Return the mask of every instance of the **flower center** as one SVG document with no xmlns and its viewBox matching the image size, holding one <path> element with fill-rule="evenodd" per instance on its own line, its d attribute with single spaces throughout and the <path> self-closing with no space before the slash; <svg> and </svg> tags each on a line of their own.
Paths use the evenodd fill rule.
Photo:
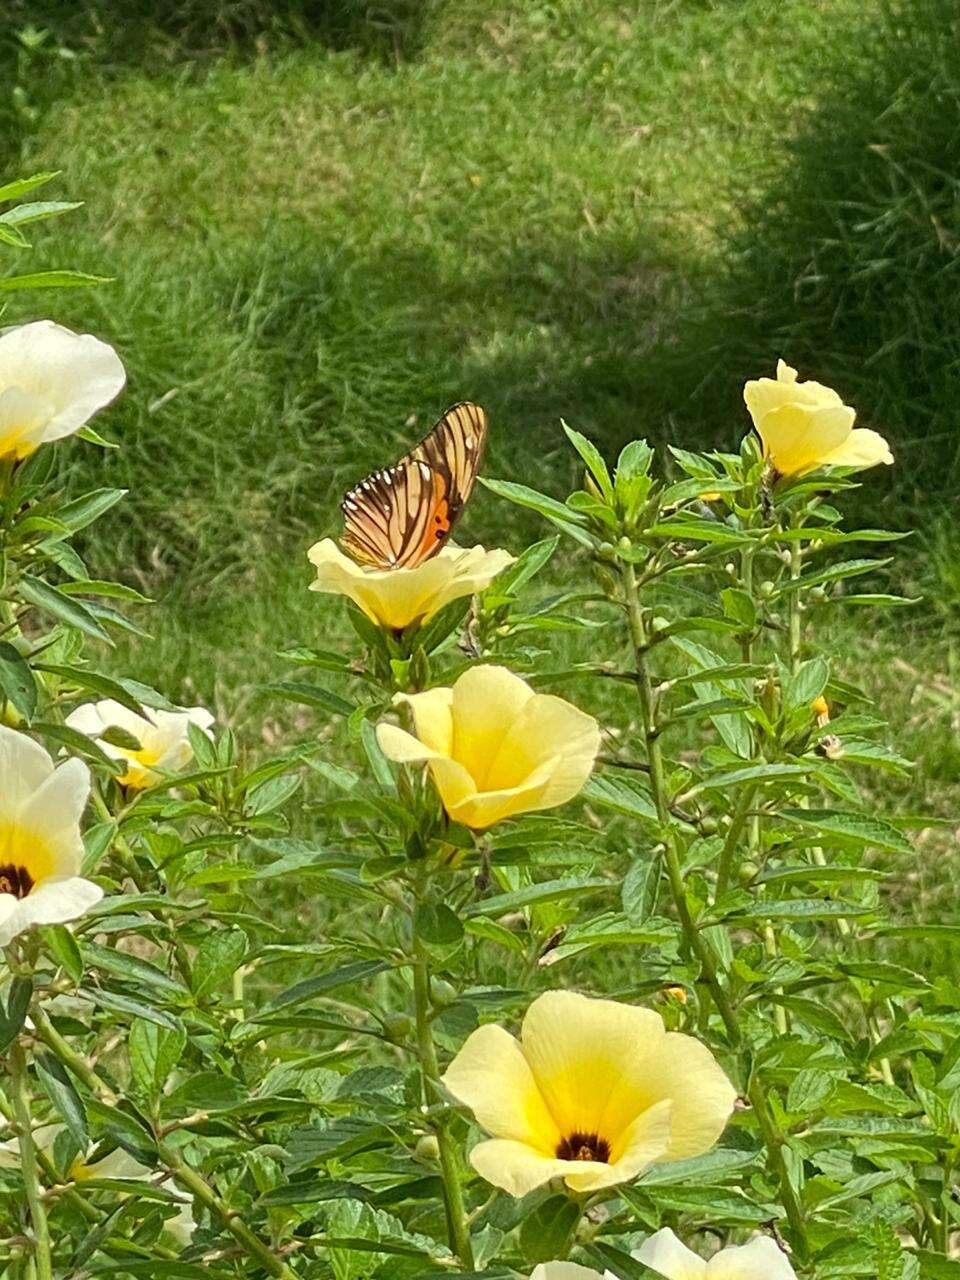
<svg viewBox="0 0 960 1280">
<path fill-rule="evenodd" d="M 574 1132 L 568 1137 L 561 1139 L 556 1151 L 557 1158 L 564 1160 L 609 1163 L 610 1149 L 608 1142 L 595 1133 Z"/>
<path fill-rule="evenodd" d="M 25 866 L 12 863 L 2 863 L 0 867 L 0 894 L 9 894 L 18 899 L 22 899 L 26 897 L 34 886 L 35 881 Z"/>
</svg>

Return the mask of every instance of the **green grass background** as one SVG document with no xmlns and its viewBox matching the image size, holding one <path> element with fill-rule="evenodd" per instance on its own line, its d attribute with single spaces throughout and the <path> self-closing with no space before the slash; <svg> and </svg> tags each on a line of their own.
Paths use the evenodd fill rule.
<svg viewBox="0 0 960 1280">
<path fill-rule="evenodd" d="M 955 509 L 960 477 L 960 18 L 953 0 L 670 0 L 537 2 L 226 0 L 8 0 L 0 43 L 0 160 L 4 174 L 63 168 L 56 196 L 86 199 L 81 212 L 38 228 L 30 266 L 69 265 L 117 277 L 102 289 L 17 298 L 7 321 L 48 313 L 113 341 L 129 366 L 129 391 L 99 425 L 123 447 L 106 455 L 78 442 L 63 451 L 71 482 L 128 485 L 132 497 L 100 526 L 88 549 L 101 571 L 123 574 L 159 598 L 149 641 L 122 645 L 115 663 L 177 697 L 203 696 L 225 720 L 250 724 L 271 711 L 256 690 L 277 672 L 275 650 L 293 642 L 329 643 L 339 612 L 307 590 L 306 547 L 337 528 L 338 495 L 368 469 L 391 461 L 453 399 L 470 396 L 488 407 L 494 426 L 488 473 L 532 481 L 561 495 L 576 473 L 557 426 L 561 414 L 612 451 L 637 434 L 691 448 L 733 444 L 748 426 L 739 393 L 745 377 L 769 371 L 779 355 L 837 389 L 894 442 L 898 466 L 868 475 L 855 512 L 870 523 L 921 530 L 899 553 L 898 586 L 927 593 L 924 608 L 883 621 L 837 622 L 821 642 L 879 695 L 901 749 L 922 759 L 916 786 L 882 803 L 954 816 L 957 764 L 954 638 L 960 606 Z M 916 909 L 953 903 L 952 827 L 920 833 Z M 471 506 L 465 534 L 518 549 L 535 528 L 484 493 Z"/>
</svg>

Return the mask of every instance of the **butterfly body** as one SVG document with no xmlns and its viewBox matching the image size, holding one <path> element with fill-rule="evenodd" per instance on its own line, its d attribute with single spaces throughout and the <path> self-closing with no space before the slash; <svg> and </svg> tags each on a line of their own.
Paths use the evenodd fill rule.
<svg viewBox="0 0 960 1280">
<path fill-rule="evenodd" d="M 358 563 L 384 570 L 415 567 L 438 553 L 445 544 L 472 491 L 482 461 L 488 430 L 487 416 L 479 406 L 462 401 L 447 410 L 429 434 L 394 466 L 370 474 L 348 493 L 341 504 L 345 525 L 342 541 L 347 551 Z"/>
</svg>

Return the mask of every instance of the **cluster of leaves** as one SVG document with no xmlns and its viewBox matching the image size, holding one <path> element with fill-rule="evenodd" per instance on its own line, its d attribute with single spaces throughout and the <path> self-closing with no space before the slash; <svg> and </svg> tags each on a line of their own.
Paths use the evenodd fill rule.
<svg viewBox="0 0 960 1280">
<path fill-rule="evenodd" d="M 736 454 L 672 453 L 678 480 L 659 482 L 643 441 L 626 447 L 612 475 L 593 444 L 568 429 L 588 476 L 566 503 L 513 483 L 489 481 L 489 489 L 544 516 L 558 532 L 528 548 L 474 605 L 453 604 L 424 626 L 388 634 L 351 609 L 357 644 L 350 653 L 302 648 L 281 655 L 299 674 L 272 687 L 274 695 L 311 708 L 316 718 L 305 743 L 255 757 L 228 731 L 191 734 L 195 766 L 135 792 L 121 785 L 114 760 L 63 722 L 70 709 L 94 695 L 134 708 L 167 708 L 163 693 L 99 670 L 85 648 L 128 623 L 109 601 L 141 606 L 137 592 L 89 577 L 72 539 L 122 495 L 110 490 L 71 498 L 52 487 L 48 452 L 6 471 L 3 488 L 0 683 L 4 720 L 89 761 L 96 778 L 84 869 L 107 890 L 103 902 L 75 925 L 48 927 L 11 945 L 0 985 L 0 1052 L 28 1050 L 28 1098 L 55 1273 L 339 1280 L 442 1274 L 526 1275 L 537 1261 L 568 1257 L 629 1280 L 648 1274 L 631 1253 L 646 1234 L 668 1222 L 685 1239 L 741 1240 L 755 1228 L 783 1234 L 801 1277 L 957 1277 L 955 1168 L 960 1148 L 960 986 L 928 979 L 890 958 L 888 942 L 911 932 L 887 919 L 880 854 L 908 859 L 910 823 L 864 799 L 863 777 L 907 771 L 874 707 L 813 645 L 817 610 L 900 603 L 878 590 L 847 590 L 882 575 L 885 559 L 846 556 L 848 546 L 889 542 L 881 530 L 845 531 L 833 499 L 853 483 L 839 474 L 775 482 L 751 440 Z M 548 1186 L 518 1201 L 483 1184 L 465 1158 L 478 1132 L 437 1085 L 437 1067 L 482 1020 L 514 1021 L 536 990 L 563 984 L 655 1004 L 669 1025 L 708 1042 L 743 1098 L 723 1141 L 703 1158 L 655 1166 L 635 1182 L 583 1199 Z M 579 808 L 503 821 L 482 839 L 447 822 L 429 784 L 384 759 L 373 729 L 396 693 L 450 682 L 471 664 L 504 660 L 540 685 L 597 698 L 610 733 Z M 0 1163 L 0 1259 L 13 1277 L 36 1275 L 36 1216 L 25 1203 L 17 1101 L 0 1085 L 6 1159 Z M 562 538 L 572 540 L 595 580 L 586 588 L 533 597 Z M 187 1198 L 194 1224 L 186 1242 L 170 1231 Z M 137 1165 L 110 1166 L 118 1151 Z"/>
</svg>

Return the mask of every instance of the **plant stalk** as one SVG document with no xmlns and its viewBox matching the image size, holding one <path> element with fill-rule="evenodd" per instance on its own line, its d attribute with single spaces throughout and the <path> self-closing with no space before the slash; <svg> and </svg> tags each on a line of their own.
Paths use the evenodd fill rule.
<svg viewBox="0 0 960 1280">
<path fill-rule="evenodd" d="M 412 924 L 413 978 L 418 1055 L 423 1083 L 424 1102 L 427 1107 L 432 1101 L 443 1096 L 439 1068 L 430 1020 L 430 981 L 429 956 L 417 934 L 415 910 Z M 461 1184 L 457 1154 L 445 1117 L 441 1116 L 435 1123 L 450 1245 L 465 1270 L 472 1271 L 475 1266 L 472 1244 Z M 415 890 L 417 904 L 420 897 L 418 885 Z"/>
<path fill-rule="evenodd" d="M 665 770 L 657 727 L 654 695 L 646 657 L 647 635 L 634 567 L 628 563 L 623 569 L 625 600 L 637 671 L 637 686 L 650 769 L 651 791 L 663 835 L 664 859 L 672 894 L 687 946 L 699 963 L 704 980 L 726 1029 L 731 1046 L 742 1055 L 746 1045 L 736 1010 L 720 978 L 712 949 L 691 915 L 685 889 L 675 830 L 670 815 L 670 799 L 667 791 Z M 795 1238 L 798 1253 L 803 1260 L 809 1252 L 804 1211 L 790 1177 L 783 1151 L 786 1138 L 774 1119 L 761 1079 L 751 1069 L 748 1093 L 768 1153 L 771 1170 L 778 1182 L 785 1210 Z"/>
<path fill-rule="evenodd" d="M 24 1191 L 34 1235 L 34 1256 L 37 1280 L 53 1280 L 50 1233 L 43 1199 L 38 1170 L 38 1152 L 33 1138 L 26 1056 L 19 1040 L 14 1042 L 9 1051 L 12 1102 L 18 1131 L 21 1173 L 24 1185 Z"/>
</svg>

